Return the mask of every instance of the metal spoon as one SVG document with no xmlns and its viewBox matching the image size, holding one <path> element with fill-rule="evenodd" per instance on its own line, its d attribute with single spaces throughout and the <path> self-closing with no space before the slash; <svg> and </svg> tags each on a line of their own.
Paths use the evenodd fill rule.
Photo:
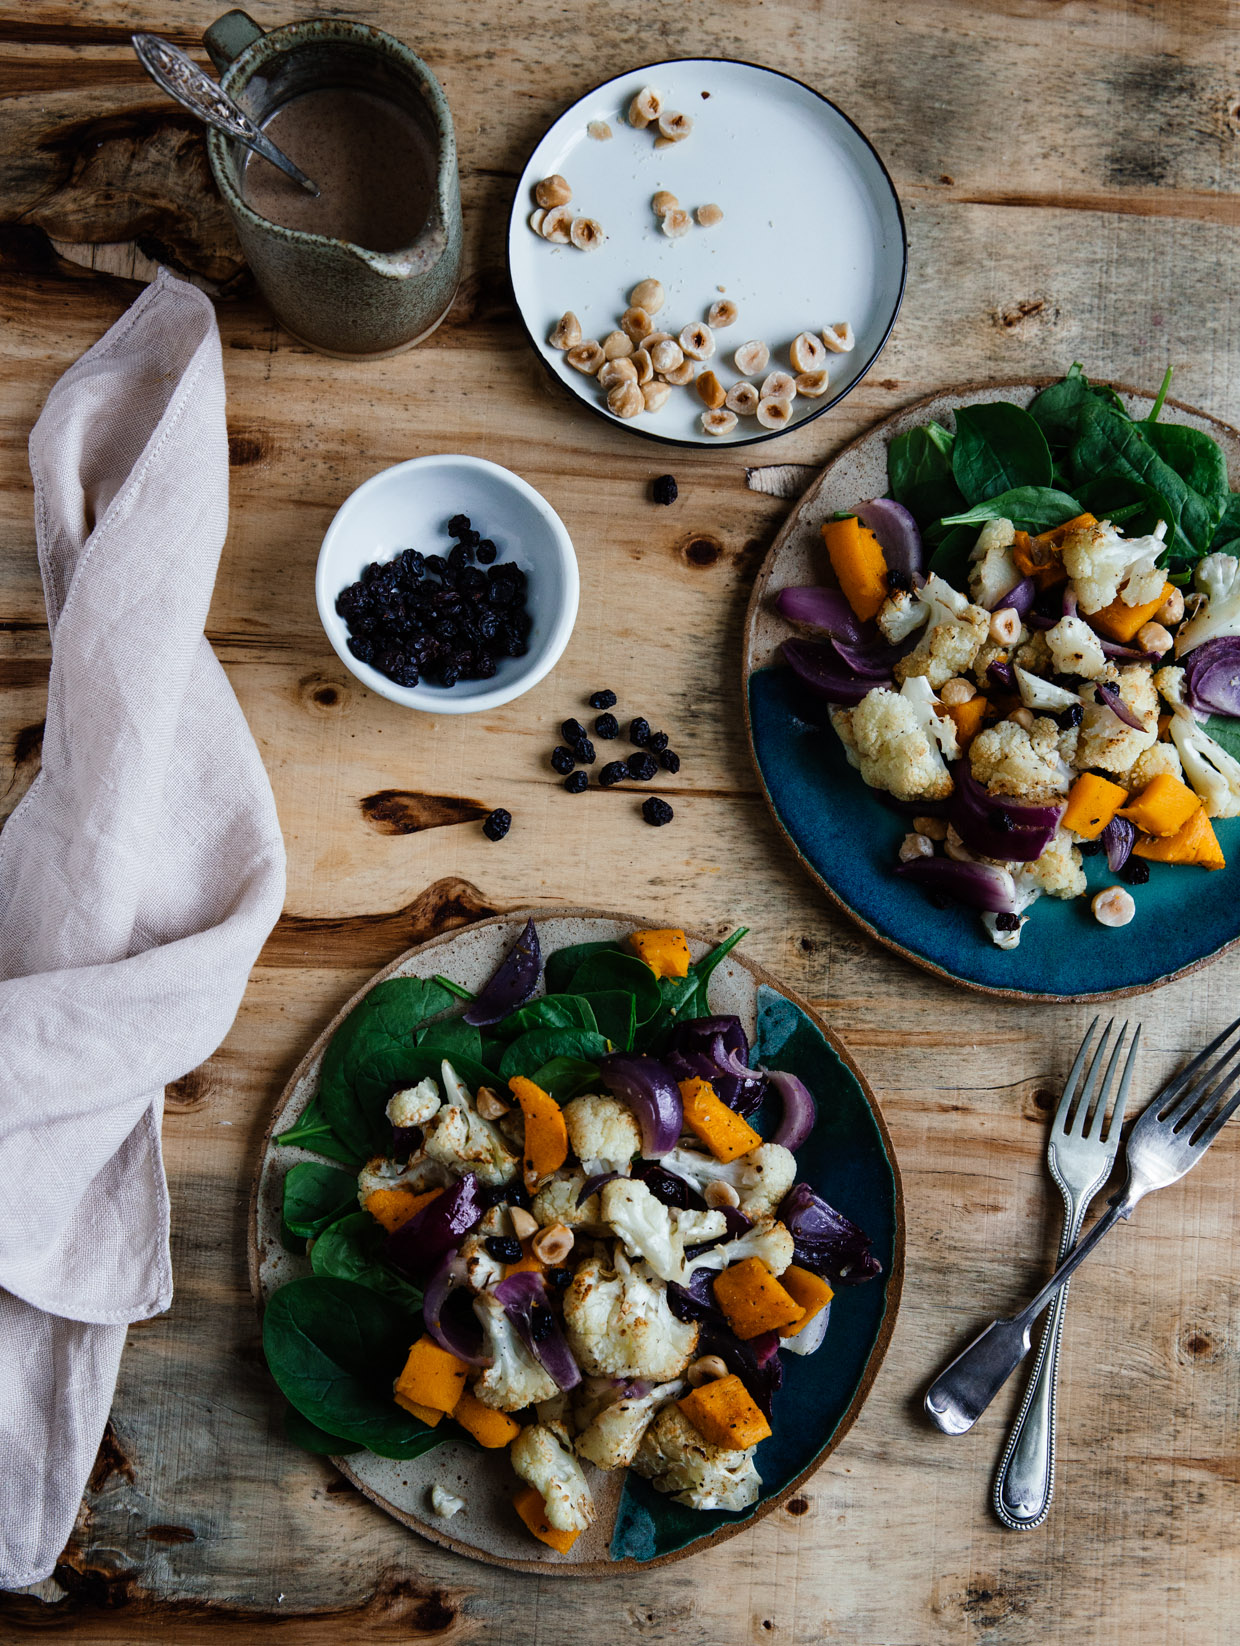
<svg viewBox="0 0 1240 1646">
<path fill-rule="evenodd" d="M 169 41 L 148 33 L 136 33 L 131 38 L 136 54 L 149 75 L 177 101 L 208 124 L 237 139 L 281 170 L 317 198 L 321 191 L 248 117 L 220 86 L 183 51 Z"/>
</svg>

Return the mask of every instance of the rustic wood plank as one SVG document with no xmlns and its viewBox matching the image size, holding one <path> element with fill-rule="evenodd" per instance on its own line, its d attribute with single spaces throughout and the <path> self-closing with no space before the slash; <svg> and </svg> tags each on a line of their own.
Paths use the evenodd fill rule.
<svg viewBox="0 0 1240 1646">
<path fill-rule="evenodd" d="M 641 1639 L 706 1643 L 841 1639 L 916 1646 L 963 1640 L 1034 1646 L 1056 1637 L 1170 1646 L 1230 1639 L 1238 1585 L 1227 1539 L 1239 1476 L 1234 1368 L 1240 1304 L 1232 1238 L 1240 1149 L 1225 1139 L 1202 1172 L 1146 1206 L 1077 1280 L 1066 1336 L 1060 1486 L 1049 1526 L 1025 1539 L 1003 1533 L 986 1510 L 1002 1412 L 956 1443 L 921 1423 L 917 1391 L 987 1312 L 1016 1302 L 1051 1259 L 1058 1202 L 1041 1165 L 1046 1118 L 1088 1011 L 1000 1004 L 951 989 L 871 945 L 799 875 L 768 819 L 743 749 L 737 682 L 741 616 L 752 577 L 787 505 L 744 489 L 747 452 L 662 452 L 581 415 L 544 377 L 522 341 L 505 289 L 502 236 L 512 181 L 540 129 L 582 87 L 659 53 L 728 53 L 770 63 L 821 87 L 871 134 L 905 199 L 912 255 L 904 314 L 876 371 L 842 407 L 761 457 L 817 464 L 879 415 L 945 382 L 1046 374 L 1079 357 L 1093 374 L 1153 385 L 1173 359 L 1181 397 L 1234 417 L 1240 356 L 1228 309 L 1240 295 L 1236 201 L 1238 14 L 1226 0 L 974 4 L 694 6 L 629 19 L 572 1 L 534 0 L 482 30 L 451 0 L 408 10 L 375 0 L 363 15 L 410 40 L 442 78 L 458 121 L 466 218 L 466 281 L 451 321 L 421 350 L 367 367 L 323 360 L 281 334 L 253 293 L 202 169 L 200 140 L 137 74 L 126 35 L 143 26 L 194 47 L 202 22 L 172 0 L 46 0 L 37 8 L 0 3 L 0 310 L 6 342 L 0 430 L 0 821 L 36 773 L 49 652 L 33 549 L 25 436 L 51 383 L 132 299 L 133 246 L 146 244 L 219 289 L 232 441 L 233 514 L 209 626 L 270 768 L 290 852 L 289 900 L 225 1046 L 169 1094 L 166 1146 L 173 1191 L 177 1297 L 169 1314 L 131 1333 L 109 1443 L 57 1583 L 0 1600 L 0 1642 L 51 1628 L 81 1642 L 250 1638 L 255 1629 L 300 1640 L 517 1639 L 544 1646 L 579 1637 L 582 1602 Z M 748 921 L 747 949 L 825 1012 L 876 1085 L 901 1158 L 908 1208 L 908 1284 L 892 1351 L 856 1429 L 800 1498 L 695 1565 L 581 1587 L 483 1569 L 408 1536 L 316 1461 L 284 1445 L 245 1281 L 245 1199 L 267 1110 L 307 1044 L 360 982 L 409 944 L 475 914 L 576 900 L 717 930 Z M 445 448 L 478 451 L 511 465 L 541 489 L 566 520 L 582 561 L 582 618 L 555 676 L 498 713 L 447 723 L 404 714 L 353 682 L 326 645 L 313 610 L 312 567 L 325 524 L 351 487 L 391 461 Z M 645 830 L 624 794 L 563 795 L 544 764 L 558 721 L 603 681 L 668 729 L 683 756 L 673 829 Z M 1240 977 L 1235 957 L 1136 1003 L 1147 1033 L 1146 1090 L 1228 1015 Z M 518 820 L 502 846 L 486 843 L 470 808 L 504 803 Z M 682 485 L 673 510 L 647 505 L 647 481 L 670 466 Z M 284 21 L 284 0 L 253 0 L 260 22 Z"/>
</svg>

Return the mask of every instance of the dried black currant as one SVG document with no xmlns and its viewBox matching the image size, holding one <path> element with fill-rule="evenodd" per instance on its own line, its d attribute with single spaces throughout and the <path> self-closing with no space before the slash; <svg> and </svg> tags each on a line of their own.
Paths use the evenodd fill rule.
<svg viewBox="0 0 1240 1646">
<path fill-rule="evenodd" d="M 550 763 L 555 771 L 562 775 L 566 775 L 573 770 L 576 763 L 573 753 L 570 749 L 561 745 L 553 749 L 550 759 Z"/>
<path fill-rule="evenodd" d="M 514 1264 L 521 1262 L 523 1254 L 520 1241 L 513 1236 L 489 1236 L 484 1242 L 487 1253 L 499 1263 Z"/>
<path fill-rule="evenodd" d="M 617 701 L 616 693 L 608 689 L 602 689 L 592 694 L 588 700 L 589 706 L 597 710 L 605 710 L 614 707 Z"/>
<path fill-rule="evenodd" d="M 597 780 L 600 787 L 609 787 L 626 779 L 629 775 L 628 764 L 623 761 L 613 761 L 603 766 Z"/>
<path fill-rule="evenodd" d="M 644 746 L 651 734 L 649 722 L 643 717 L 636 717 L 630 721 L 628 734 L 630 742 L 638 746 Z"/>
<path fill-rule="evenodd" d="M 666 749 L 659 754 L 659 763 L 665 771 L 674 774 L 679 772 L 681 764 L 680 756 L 674 751 L 670 749 Z"/>
<path fill-rule="evenodd" d="M 620 728 L 618 721 L 612 713 L 604 713 L 597 716 L 594 722 L 594 729 L 596 736 L 603 740 L 613 740 L 618 737 Z"/>
<path fill-rule="evenodd" d="M 489 814 L 483 824 L 483 833 L 489 840 L 497 842 L 503 839 L 510 829 L 512 820 L 511 815 L 506 809 L 497 808 Z"/>
<path fill-rule="evenodd" d="M 579 770 L 573 772 L 564 779 L 563 787 L 571 794 L 578 794 L 584 792 L 589 784 L 588 773 Z"/>
<path fill-rule="evenodd" d="M 662 753 L 668 747 L 669 741 L 668 735 L 663 731 L 650 734 L 645 745 L 651 752 L 657 755 Z"/>
<path fill-rule="evenodd" d="M 585 739 L 587 735 L 584 726 L 574 718 L 568 718 L 561 725 L 561 735 L 565 743 L 571 747 L 576 745 Z"/>
<path fill-rule="evenodd" d="M 672 807 L 659 796 L 650 796 L 643 803 L 641 809 L 644 820 L 652 826 L 662 826 L 672 821 L 674 814 Z"/>
<path fill-rule="evenodd" d="M 669 473 L 659 476 L 651 484 L 651 498 L 654 503 L 661 505 L 670 505 L 676 501 L 678 496 L 678 487 L 674 476 Z"/>
<path fill-rule="evenodd" d="M 652 779 L 658 771 L 658 763 L 655 757 L 648 752 L 643 750 L 629 757 L 627 763 L 628 773 L 633 779 L 644 782 Z"/>
<path fill-rule="evenodd" d="M 1130 884 L 1139 885 L 1145 884 L 1149 881 L 1150 872 L 1148 863 L 1137 857 L 1130 857 L 1118 872 L 1121 878 Z"/>
<path fill-rule="evenodd" d="M 471 523 L 470 518 L 462 513 L 451 517 L 447 524 L 447 530 L 450 535 L 458 539 L 471 530 Z"/>
</svg>

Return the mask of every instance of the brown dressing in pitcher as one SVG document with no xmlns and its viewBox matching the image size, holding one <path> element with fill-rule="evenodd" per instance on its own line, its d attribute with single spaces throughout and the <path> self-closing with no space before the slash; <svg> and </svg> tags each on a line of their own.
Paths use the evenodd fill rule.
<svg viewBox="0 0 1240 1646">
<path fill-rule="evenodd" d="M 389 99 L 367 90 L 348 87 L 323 87 L 301 93 L 280 106 L 262 123 L 262 129 L 321 189 L 316 199 L 257 154 L 247 154 L 240 189 L 245 202 L 261 216 L 284 227 L 347 241 L 381 253 L 410 247 L 426 221 L 435 196 L 436 160 L 433 149 L 414 116 Z"/>
</svg>

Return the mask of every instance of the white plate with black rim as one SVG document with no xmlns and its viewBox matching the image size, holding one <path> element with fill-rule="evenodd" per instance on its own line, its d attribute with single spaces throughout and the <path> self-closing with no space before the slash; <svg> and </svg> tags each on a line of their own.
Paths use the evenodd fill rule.
<svg viewBox="0 0 1240 1646">
<path fill-rule="evenodd" d="M 806 423 L 839 402 L 865 376 L 884 346 L 900 308 L 908 265 L 903 215 L 892 180 L 868 139 L 842 111 L 811 87 L 770 68 L 726 59 L 694 58 L 652 64 L 611 79 L 583 96 L 555 121 L 534 149 L 519 179 L 509 226 L 509 263 L 518 310 L 535 350 L 551 373 L 592 412 L 648 438 L 674 445 L 751 445 Z M 714 370 L 725 390 L 744 378 L 732 359 L 737 346 L 754 339 L 768 344 L 771 370 L 790 371 L 789 346 L 797 335 L 848 322 L 855 338 L 851 351 L 827 355 L 828 389 L 818 398 L 797 397 L 785 428 L 767 429 L 753 416 L 741 416 L 729 434 L 712 435 L 702 425 L 703 404 L 691 384 L 674 388 L 662 409 L 625 420 L 611 411 L 597 380 L 574 369 L 548 339 L 559 318 L 569 310 L 579 318 L 583 338 L 599 341 L 618 327 L 633 287 L 646 278 L 659 279 L 668 295 L 655 324 L 675 337 L 724 297 L 737 306 L 737 320 L 716 334 L 716 353 L 700 365 Z M 537 183 L 558 173 L 572 188 L 571 212 L 598 222 L 603 242 L 591 250 L 550 242 L 531 227 Z M 664 109 L 689 115 L 693 127 L 683 140 L 657 148 L 657 127 L 635 128 L 626 118 L 632 99 L 648 87 L 656 90 Z M 651 201 L 663 189 L 674 194 L 693 224 L 680 238 L 666 236 Z M 707 204 L 719 207 L 722 219 L 706 228 L 693 215 Z M 760 386 L 765 371 L 748 378 Z M 611 137 L 590 135 L 605 126 Z"/>
</svg>

